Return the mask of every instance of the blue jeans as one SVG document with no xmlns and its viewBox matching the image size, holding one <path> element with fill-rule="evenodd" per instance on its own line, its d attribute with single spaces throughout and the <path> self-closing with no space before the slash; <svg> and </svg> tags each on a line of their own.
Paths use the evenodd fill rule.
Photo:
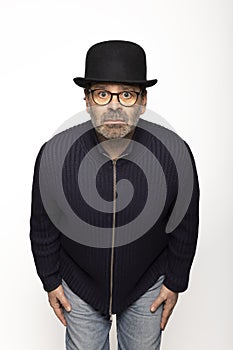
<svg viewBox="0 0 233 350">
<path fill-rule="evenodd" d="M 165 276 L 161 275 L 153 286 L 147 290 L 144 294 L 118 316 L 116 315 L 117 338 L 118 342 L 118 350 L 160 350 L 161 336 L 162 332 L 160 326 L 161 317 L 163 306 L 162 304 L 153 314 L 150 310 L 151 303 L 155 300 L 159 293 Z M 64 309 L 64 313 L 67 323 L 65 338 L 66 350 L 109 350 L 109 333 L 112 324 L 112 320 L 108 319 L 78 296 L 72 292 L 64 280 L 62 281 L 64 292 L 71 305 L 72 311 L 68 312 Z"/>
</svg>

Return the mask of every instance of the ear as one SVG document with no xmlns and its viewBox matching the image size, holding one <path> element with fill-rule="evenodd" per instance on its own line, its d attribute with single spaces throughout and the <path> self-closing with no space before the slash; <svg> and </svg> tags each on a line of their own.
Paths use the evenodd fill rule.
<svg viewBox="0 0 233 350">
<path fill-rule="evenodd" d="M 89 109 L 90 104 L 89 100 L 89 96 L 85 93 L 85 97 L 84 98 L 86 105 L 86 110 L 89 115 L 90 113 L 90 107 Z"/>
<path fill-rule="evenodd" d="M 141 102 L 141 114 L 142 114 L 146 111 L 147 97 L 147 91 L 143 94 Z"/>
</svg>

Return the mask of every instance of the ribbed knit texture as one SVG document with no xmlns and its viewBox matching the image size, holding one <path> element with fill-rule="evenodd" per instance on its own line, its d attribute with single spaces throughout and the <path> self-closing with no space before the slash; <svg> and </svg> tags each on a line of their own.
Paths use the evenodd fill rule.
<svg viewBox="0 0 233 350">
<path fill-rule="evenodd" d="M 166 179 L 167 191 L 165 204 L 159 219 L 149 231 L 133 242 L 114 248 L 113 283 L 113 297 L 112 312 L 117 314 L 121 312 L 142 295 L 153 285 L 161 274 L 165 274 L 164 286 L 176 292 L 184 292 L 188 286 L 190 271 L 196 248 L 198 234 L 199 216 L 199 187 L 197 173 L 193 155 L 187 143 L 185 142 L 192 161 L 194 180 L 192 196 L 188 209 L 183 219 L 173 232 L 165 234 L 165 228 L 177 197 L 178 187 L 178 179 L 176 167 L 171 155 L 161 141 L 140 128 L 140 122 L 133 135 L 133 139 L 143 145 L 153 153 L 158 160 L 162 168 Z M 111 248 L 100 248 L 90 247 L 76 242 L 63 233 L 53 224 L 45 210 L 40 193 L 39 182 L 39 169 L 42 153 L 47 141 L 40 149 L 36 159 L 32 187 L 32 196 L 30 226 L 31 247 L 38 275 L 42 282 L 44 290 L 48 292 L 60 286 L 62 277 L 72 290 L 96 309 L 107 315 L 109 311 Z M 77 178 L 78 169 L 83 158 L 99 142 L 93 128 L 85 133 L 70 149 L 64 163 L 62 177 L 64 193 L 71 208 L 81 219 L 96 227 L 112 227 L 112 213 L 103 213 L 87 205 L 81 195 Z M 132 153 L 132 158 L 119 158 L 116 163 L 116 180 L 129 179 L 134 189 L 133 199 L 125 209 L 116 212 L 116 227 L 124 225 L 137 217 L 143 209 L 147 200 L 148 192 L 147 182 L 142 170 L 150 167 L 150 162 L 144 152 L 137 154 Z M 96 180 L 96 186 L 101 197 L 109 201 L 113 201 L 113 165 L 110 159 L 104 159 L 108 161 L 99 170 Z M 170 137 L 179 138 L 174 132 L 156 124 L 144 121 L 148 126 L 160 128 Z M 66 130 L 61 133 L 63 138 L 68 138 L 71 129 L 89 125 L 90 121 Z M 55 143 L 54 156 L 54 163 L 59 155 L 59 143 Z M 98 164 L 98 157 L 106 157 L 99 152 L 97 157 L 90 157 L 89 161 Z M 134 161 L 134 157 L 144 162 L 141 170 Z M 155 190 L 161 186 L 161 180 L 158 176 L 155 180 Z M 53 198 L 56 202 L 56 193 L 52 193 Z M 91 174 L 87 173 L 87 180 Z"/>
</svg>

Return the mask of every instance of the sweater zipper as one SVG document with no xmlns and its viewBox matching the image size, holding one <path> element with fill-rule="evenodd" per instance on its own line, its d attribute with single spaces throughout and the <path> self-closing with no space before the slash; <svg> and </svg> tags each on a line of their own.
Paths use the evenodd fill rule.
<svg viewBox="0 0 233 350">
<path fill-rule="evenodd" d="M 113 288 L 113 275 L 114 257 L 114 252 L 115 232 L 115 226 L 116 206 L 116 163 L 118 159 L 128 154 L 128 153 L 121 155 L 121 157 L 115 158 L 114 159 L 110 158 L 107 154 L 103 153 L 104 154 L 112 160 L 113 166 L 113 216 L 112 235 L 112 240 L 111 253 L 110 272 L 110 291 L 109 308 L 109 312 L 110 320 L 113 320 L 112 308 Z"/>
<path fill-rule="evenodd" d="M 113 217 L 112 236 L 112 243 L 111 252 L 110 279 L 110 291 L 109 310 L 110 320 L 114 319 L 113 318 L 112 313 L 112 304 L 113 284 L 113 271 L 114 255 L 114 251 L 115 231 L 115 223 L 116 203 L 116 166 L 117 158 L 113 159 L 112 158 L 113 166 Z"/>
</svg>

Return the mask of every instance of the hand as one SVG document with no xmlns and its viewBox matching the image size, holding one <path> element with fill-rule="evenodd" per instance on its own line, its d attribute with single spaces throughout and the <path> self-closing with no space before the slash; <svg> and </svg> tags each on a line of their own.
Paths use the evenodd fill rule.
<svg viewBox="0 0 233 350">
<path fill-rule="evenodd" d="M 170 290 L 164 285 L 162 285 L 159 296 L 156 299 L 152 304 L 151 307 L 151 312 L 153 312 L 164 302 L 164 306 L 162 314 L 161 323 L 160 325 L 162 330 L 164 330 L 170 316 L 177 301 L 178 297 L 178 293 Z"/>
<path fill-rule="evenodd" d="M 64 291 L 62 285 L 59 285 L 55 290 L 48 292 L 48 297 L 50 305 L 53 309 L 56 315 L 63 324 L 65 326 L 67 326 L 63 311 L 63 306 L 69 313 L 71 310 L 71 306 L 69 302 L 64 293 Z"/>
</svg>

